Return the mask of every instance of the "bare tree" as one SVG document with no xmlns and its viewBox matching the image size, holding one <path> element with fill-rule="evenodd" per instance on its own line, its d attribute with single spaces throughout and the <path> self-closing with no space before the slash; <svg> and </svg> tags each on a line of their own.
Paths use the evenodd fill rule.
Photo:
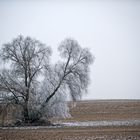
<svg viewBox="0 0 140 140">
<path fill-rule="evenodd" d="M 20 36 L 13 40 L 12 43 L 5 44 L 2 49 L 1 58 L 6 61 L 10 63 L 10 69 L 6 68 L 3 70 L 1 70 L 0 77 L 0 92 L 6 94 L 8 98 L 11 101 L 22 106 L 24 110 L 24 121 L 32 120 L 33 121 L 39 120 L 42 116 L 46 116 L 47 118 L 55 116 L 58 117 L 70 117 L 69 110 L 67 104 L 67 98 L 70 97 L 74 101 L 79 100 L 84 93 L 87 92 L 87 88 L 89 83 L 89 65 L 93 62 L 94 58 L 88 49 L 84 48 L 83 50 L 76 40 L 72 39 L 66 39 L 59 44 L 58 50 L 62 59 L 54 65 L 49 65 L 49 57 L 51 53 L 50 48 L 36 40 L 29 37 L 25 38 Z M 43 79 L 40 83 L 39 79 L 42 75 Z"/>
<path fill-rule="evenodd" d="M 45 77 L 44 85 L 47 97 L 42 105 L 40 110 L 42 110 L 50 100 L 54 96 L 57 94 L 65 96 L 69 94 L 70 95 L 72 100 L 75 101 L 78 99 L 80 99 L 83 93 L 87 92 L 87 88 L 89 83 L 89 64 L 91 64 L 93 62 L 94 58 L 88 49 L 82 49 L 76 40 L 71 39 L 67 39 L 63 41 L 62 41 L 58 49 L 60 53 L 60 55 L 64 60 L 59 61 L 49 72 L 47 68 L 47 71 Z"/>
<path fill-rule="evenodd" d="M 16 104 L 21 104 L 24 110 L 24 117 L 25 121 L 29 119 L 29 115 L 28 104 L 30 96 L 30 94 L 35 92 L 36 87 L 38 83 L 37 79 L 39 75 L 42 71 L 45 65 L 46 69 L 49 63 L 49 57 L 51 53 L 51 50 L 44 44 L 40 43 L 40 41 L 33 39 L 29 37 L 24 38 L 23 36 L 19 36 L 10 43 L 4 44 L 4 45 L 1 52 L 1 58 L 10 65 L 10 69 L 6 68 L 2 70 L 1 69 L 0 78 L 0 91 L 5 93 L 12 98 L 9 100 L 13 100 Z"/>
</svg>

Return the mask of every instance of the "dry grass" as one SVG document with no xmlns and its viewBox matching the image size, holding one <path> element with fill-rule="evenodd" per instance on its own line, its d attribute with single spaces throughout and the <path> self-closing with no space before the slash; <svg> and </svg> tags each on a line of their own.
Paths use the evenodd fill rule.
<svg viewBox="0 0 140 140">
<path fill-rule="evenodd" d="M 71 129 L 73 128 L 57 129 L 48 129 L 30 130 L 9 130 L 1 131 L 0 135 L 1 139 L 2 140 L 63 140 L 92 140 L 96 139 L 101 140 L 111 140 L 115 139 L 128 140 L 136 140 L 134 139 L 140 140 L 140 132 L 137 130 L 140 130 L 140 127 L 136 128 L 93 128 L 77 128 Z"/>
<path fill-rule="evenodd" d="M 140 100 L 113 100 L 115 101 L 107 100 L 98 100 L 96 101 L 81 101 L 77 102 L 77 104 L 75 108 L 71 109 L 72 118 L 69 119 L 64 121 L 89 121 L 110 120 L 128 120 L 133 119 L 135 120 L 140 119 Z"/>
<path fill-rule="evenodd" d="M 107 127 L 75 127 L 55 128 L 51 128 L 31 130 L 13 130 L 15 129 L 10 130 L 6 129 L 4 130 L 0 129 L 0 140 L 140 140 L 140 126 L 132 126 L 128 127 L 124 126 L 109 127 L 105 126 Z M 72 121 L 72 122 L 77 121 L 92 121 L 109 120 L 107 121 L 114 120 L 140 120 L 140 100 L 135 100 L 131 101 L 125 100 L 120 100 L 116 101 L 86 101 L 78 102 L 76 107 L 72 109 L 71 110 L 72 118 L 61 121 L 67 122 Z"/>
</svg>

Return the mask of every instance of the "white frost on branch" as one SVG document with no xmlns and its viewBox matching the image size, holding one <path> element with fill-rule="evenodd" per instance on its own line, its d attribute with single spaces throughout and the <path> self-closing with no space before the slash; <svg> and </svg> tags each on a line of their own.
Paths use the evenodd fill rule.
<svg viewBox="0 0 140 140">
<path fill-rule="evenodd" d="M 24 38 L 23 36 L 19 36 L 10 43 L 4 44 L 0 56 L 2 60 L 10 64 L 10 69 L 5 69 L 0 72 L 0 93 L 4 93 L 8 96 L 11 96 L 10 100 L 13 100 L 15 104 L 21 105 L 23 108 L 23 112 L 24 120 L 26 121 L 30 120 L 34 121 L 40 119 L 43 115 L 47 118 L 54 117 L 70 117 L 69 110 L 67 103 L 67 97 L 71 97 L 71 100 L 74 101 L 81 99 L 82 95 L 87 92 L 87 88 L 89 83 L 89 65 L 93 62 L 94 58 L 88 49 L 86 48 L 83 49 L 76 40 L 72 39 L 66 39 L 59 44 L 58 50 L 60 54 L 61 58 L 55 65 L 51 65 L 49 59 L 50 54 L 51 56 L 51 49 L 44 44 L 37 40 L 29 37 Z M 38 81 L 39 77 L 43 77 L 41 81 Z"/>
</svg>

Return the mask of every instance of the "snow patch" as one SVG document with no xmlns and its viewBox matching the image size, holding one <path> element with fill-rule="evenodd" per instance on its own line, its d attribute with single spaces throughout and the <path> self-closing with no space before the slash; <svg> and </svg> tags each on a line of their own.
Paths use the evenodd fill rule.
<svg viewBox="0 0 140 140">
<path fill-rule="evenodd" d="M 80 122 L 61 122 L 57 123 L 57 124 L 65 126 L 73 127 L 76 126 L 81 127 L 82 125 L 82 127 L 86 126 L 84 127 L 91 126 L 89 127 L 93 126 L 91 127 L 104 126 L 129 126 L 140 125 L 140 120 L 129 120 L 125 121 L 94 121 Z"/>
<path fill-rule="evenodd" d="M 0 129 L 14 129 L 25 130 L 36 129 L 34 130 L 38 129 L 42 129 L 57 128 L 72 127 L 95 127 L 110 126 L 140 126 L 140 120 L 128 120 L 124 121 L 94 121 L 78 122 L 62 122 L 60 121 L 53 124 L 55 125 L 51 126 L 31 126 L 15 127 L 0 127 Z"/>
</svg>

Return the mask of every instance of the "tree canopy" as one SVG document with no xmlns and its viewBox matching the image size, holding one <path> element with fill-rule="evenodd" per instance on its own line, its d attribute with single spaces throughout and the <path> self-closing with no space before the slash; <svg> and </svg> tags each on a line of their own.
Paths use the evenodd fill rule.
<svg viewBox="0 0 140 140">
<path fill-rule="evenodd" d="M 24 37 L 20 35 L 11 42 L 3 45 L 0 55 L 1 61 L 10 66 L 10 67 L 1 68 L 0 75 L 0 94 L 2 95 L 3 99 L 7 101 L 7 103 L 12 103 L 20 105 L 23 107 L 23 113 L 22 120 L 26 122 L 27 121 L 32 121 L 39 120 L 43 115 L 47 118 L 56 116 L 57 117 L 66 117 L 70 116 L 68 107 L 66 102 L 68 97 L 73 101 L 78 101 L 87 90 L 89 82 L 89 65 L 93 63 L 94 57 L 87 48 L 82 48 L 76 40 L 69 38 L 62 41 L 58 47 L 58 50 L 60 54 L 60 60 L 55 64 L 50 64 L 50 57 L 52 52 L 50 47 L 49 47 L 37 40 L 30 37 Z"/>
</svg>

